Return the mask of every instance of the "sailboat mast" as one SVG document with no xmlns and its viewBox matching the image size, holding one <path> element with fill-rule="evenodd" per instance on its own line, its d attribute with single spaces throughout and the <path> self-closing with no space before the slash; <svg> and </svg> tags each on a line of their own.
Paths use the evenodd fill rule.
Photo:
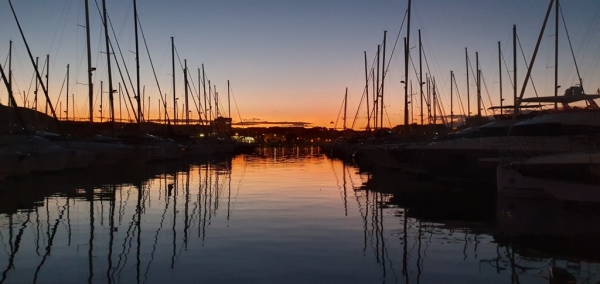
<svg viewBox="0 0 600 284">
<path fill-rule="evenodd" d="M 453 71 L 450 71 L 450 101 L 451 99 L 450 106 L 450 130 L 454 129 L 453 128 L 453 89 L 453 85 L 454 75 Z"/>
<path fill-rule="evenodd" d="M 381 107 L 380 92 L 379 86 L 380 82 L 380 55 L 380 51 L 381 47 L 382 46 L 378 45 L 377 52 L 377 88 L 376 92 L 377 98 L 377 106 L 376 111 L 377 115 L 375 118 L 375 125 L 377 129 L 378 121 L 379 123 L 378 118 L 380 115 L 379 108 Z M 379 125 L 379 129 L 380 128 L 384 127 L 380 124 Z"/>
<path fill-rule="evenodd" d="M 476 63 L 477 89 L 477 116 L 480 117 L 481 117 L 481 80 L 480 75 L 481 77 L 481 71 L 479 65 L 478 52 L 476 52 Z"/>
<path fill-rule="evenodd" d="M 386 39 L 387 31 L 384 31 L 383 46 L 383 54 L 381 76 L 382 76 L 381 85 L 381 108 L 380 123 L 381 127 L 383 127 L 384 109 L 384 87 L 386 68 Z"/>
<path fill-rule="evenodd" d="M 368 75 L 367 56 L 366 51 L 364 51 L 365 65 L 365 78 L 366 86 L 365 84 L 366 100 L 366 105 L 367 117 L 367 121 L 366 130 L 369 131 L 370 131 L 370 108 L 369 104 L 368 79 Z"/>
<path fill-rule="evenodd" d="M 188 94 L 188 89 L 187 66 L 187 61 L 188 60 L 184 59 L 184 81 L 185 93 L 184 91 L 185 97 L 185 111 L 186 125 L 189 125 L 189 113 Z"/>
<path fill-rule="evenodd" d="M 205 75 L 204 64 L 202 64 L 202 82 L 204 97 L 204 111 L 205 121 L 206 119 L 208 124 L 207 102 L 206 85 Z"/>
<path fill-rule="evenodd" d="M 103 81 L 100 81 L 100 93 L 99 91 L 100 99 L 100 121 L 102 124 L 103 120 L 103 88 Z"/>
<path fill-rule="evenodd" d="M 49 54 L 47 54 L 46 65 L 46 87 L 49 93 L 49 67 L 50 63 L 49 58 Z M 48 114 L 48 105 L 50 101 L 49 99 L 46 100 L 45 109 L 45 114 Z"/>
<path fill-rule="evenodd" d="M 502 65 L 501 67 L 502 61 L 501 43 L 502 42 L 498 41 L 498 48 L 499 76 L 499 83 L 500 103 L 500 113 L 502 116 L 503 112 L 503 101 L 502 82 Z"/>
<path fill-rule="evenodd" d="M 201 102 L 201 89 L 200 91 L 202 81 L 201 80 L 201 72 L 199 67 L 198 69 L 198 90 L 197 95 L 198 93 L 198 102 L 199 106 L 198 111 L 198 116 L 199 122 L 201 122 L 203 121 L 201 115 L 203 111 L 202 110 L 203 106 Z"/>
<path fill-rule="evenodd" d="M 108 84 L 109 103 L 110 113 L 110 118 L 112 133 L 115 137 L 115 117 L 113 92 L 112 76 L 111 61 L 111 57 L 109 37 L 108 30 L 107 17 L 106 0 L 102 0 L 103 8 L 103 17 L 105 37 L 105 44 L 107 59 Z"/>
<path fill-rule="evenodd" d="M 70 119 L 69 118 L 69 71 L 70 67 L 68 63 L 67 65 L 67 69 L 66 88 L 66 120 Z"/>
<path fill-rule="evenodd" d="M 10 87 L 9 93 L 13 91 L 12 90 L 12 47 L 12 40 L 10 40 L 9 43 L 9 51 L 8 70 L 8 84 Z M 9 94 L 8 97 L 8 106 L 12 106 L 11 99 L 11 95 Z"/>
<path fill-rule="evenodd" d="M 212 113 L 212 98 L 209 97 L 213 95 L 212 94 L 211 83 L 209 79 L 208 81 L 208 86 L 209 88 L 208 93 L 209 99 L 208 97 L 209 107 L 209 119 L 211 122 L 211 124 L 213 120 Z"/>
<path fill-rule="evenodd" d="M 215 118 L 219 118 L 221 116 L 219 106 L 219 99 L 217 89 L 215 84 L 214 86 L 214 90 L 215 108 Z"/>
<path fill-rule="evenodd" d="M 139 52 L 138 29 L 138 25 L 137 0 L 134 0 L 134 6 L 133 4 L 134 10 L 134 18 L 135 36 L 135 40 L 136 68 L 136 73 L 137 85 L 136 87 L 138 115 L 137 117 L 138 119 L 138 123 L 141 123 L 143 120 L 141 103 L 140 82 L 140 67 Z"/>
<path fill-rule="evenodd" d="M 466 70 L 466 75 L 467 93 L 467 115 L 466 113 L 467 118 L 470 118 L 471 111 L 470 110 L 470 91 L 469 72 L 469 61 L 468 50 L 465 46 Z"/>
<path fill-rule="evenodd" d="M 419 40 L 419 81 L 420 97 L 421 125 L 424 125 L 423 104 L 423 83 L 424 83 L 422 79 L 422 47 L 421 34 L 421 30 L 418 30 Z"/>
<path fill-rule="evenodd" d="M 174 37 L 171 37 L 171 41 L 172 61 L 172 80 L 174 109 L 174 123 L 177 124 L 177 117 L 176 98 L 176 84 L 175 65 L 175 52 L 174 41 Z"/>
<path fill-rule="evenodd" d="M 411 13 L 411 0 L 409 0 L 408 3 L 407 27 L 407 33 L 405 41 L 405 86 L 404 84 L 405 90 L 405 103 L 404 122 L 404 126 L 408 126 L 409 122 L 408 117 L 408 94 L 409 72 L 408 73 L 409 66 L 409 62 L 408 64 L 409 56 L 410 35 Z"/>
<path fill-rule="evenodd" d="M 35 88 L 34 95 L 35 93 L 34 100 L 34 108 L 36 111 L 36 116 L 37 118 L 38 102 L 38 97 L 39 83 L 37 75 L 36 77 L 35 84 Z M 35 67 L 37 73 L 38 71 L 39 61 L 39 57 L 36 57 L 35 63 Z"/>
<path fill-rule="evenodd" d="M 437 123 L 437 95 L 436 88 L 435 77 L 432 77 L 432 87 L 433 105 L 433 124 L 436 125 Z"/>
<path fill-rule="evenodd" d="M 231 118 L 231 113 L 230 96 L 230 82 L 231 81 L 227 80 L 228 90 L 228 117 Z"/>
<path fill-rule="evenodd" d="M 347 123 L 347 95 L 348 89 L 346 86 L 346 90 L 344 100 L 344 118 L 343 116 L 344 125 L 343 129 L 346 130 L 347 126 L 346 121 Z"/>
<path fill-rule="evenodd" d="M 513 25 L 513 74 L 514 78 L 513 79 L 514 84 L 513 93 L 514 91 L 513 100 L 513 117 L 517 115 L 518 110 L 517 101 L 517 91 L 518 87 L 517 74 L 517 45 L 516 38 L 517 34 L 516 29 L 516 25 Z"/>
<path fill-rule="evenodd" d="M 556 98 L 558 95 L 558 48 L 559 16 L 559 0 L 556 0 L 555 11 L 555 63 L 554 73 L 555 77 L 554 88 L 554 94 Z M 554 109 L 557 110 L 558 108 L 557 102 L 555 100 L 554 105 Z"/>
<path fill-rule="evenodd" d="M 93 66 L 92 68 L 91 55 L 90 31 L 89 10 L 89 0 L 85 0 L 85 5 L 86 27 L 86 33 L 87 51 L 88 83 L 88 88 L 89 110 L 89 117 L 90 129 L 93 129 L 93 90 L 92 73 L 94 70 Z"/>
</svg>

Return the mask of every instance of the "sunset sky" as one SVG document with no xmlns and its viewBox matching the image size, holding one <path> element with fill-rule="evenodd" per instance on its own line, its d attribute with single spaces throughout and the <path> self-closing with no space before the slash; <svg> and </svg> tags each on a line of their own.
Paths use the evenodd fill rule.
<svg viewBox="0 0 600 284">
<path fill-rule="evenodd" d="M 137 4 L 139 18 L 156 71 L 161 90 L 172 109 L 171 36 L 174 40 L 181 65 L 186 58 L 192 87 L 198 89 L 198 69 L 204 64 L 206 74 L 219 93 L 223 113 L 227 115 L 227 79 L 231 82 L 233 122 L 244 120 L 307 122 L 311 125 L 332 127 L 338 116 L 346 88 L 348 88 L 348 127 L 354 119 L 364 90 L 364 50 L 370 67 L 374 60 L 378 44 L 382 43 L 384 30 L 388 30 L 386 56 L 389 61 L 397 38 L 401 34 L 385 77 L 385 126 L 403 124 L 404 108 L 404 64 L 402 38 L 406 36 L 406 24 L 402 26 L 408 4 L 408 0 L 317 0 L 235 0 L 205 1 L 177 0 L 171 1 L 139 0 Z M 503 94 L 507 104 L 511 104 L 512 90 L 512 26 L 516 24 L 519 39 L 525 58 L 530 60 L 549 2 L 545 0 L 504 0 L 500 1 L 462 0 L 436 1 L 413 1 L 410 41 L 411 55 L 415 68 L 419 68 L 417 29 L 421 31 L 429 69 L 424 65 L 423 70 L 435 77 L 446 114 L 450 109 L 450 70 L 454 71 L 463 106 L 454 98 L 454 113 L 461 113 L 466 106 L 466 84 L 465 47 L 468 48 L 471 65 L 475 70 L 475 52 L 478 52 L 484 81 L 482 93 L 485 108 L 499 104 L 498 45 L 500 40 L 507 67 L 503 66 Z M 75 96 L 75 115 L 87 118 L 88 96 L 87 92 L 84 1 L 66 0 L 40 1 L 13 0 L 13 4 L 33 54 L 40 57 L 40 65 L 50 55 L 50 96 L 54 102 L 60 101 L 64 112 L 66 86 L 62 86 L 68 63 L 71 68 L 69 92 Z M 586 93 L 595 93 L 600 86 L 600 0 L 560 1 Z M 23 105 L 23 91 L 29 106 L 33 100 L 33 69 L 7 0 L 0 3 L 0 65 L 8 67 L 9 40 L 13 40 L 14 93 L 18 93 L 18 104 Z M 107 9 L 127 66 L 135 84 L 133 1 L 107 0 Z M 533 82 L 539 96 L 553 95 L 554 77 L 554 12 L 553 10 L 534 66 Z M 94 74 L 94 91 L 97 98 L 102 80 L 107 93 L 107 72 L 102 23 L 95 1 L 90 0 L 92 61 L 97 70 Z M 559 31 L 559 93 L 578 82 L 564 27 L 561 21 Z M 150 119 L 158 119 L 159 92 L 151 69 L 148 55 L 140 33 L 141 85 L 145 87 L 146 104 L 150 96 Z M 178 60 L 176 64 L 176 95 L 181 110 L 184 95 L 183 72 Z M 411 63 L 409 75 L 414 87 L 414 122 L 420 120 L 417 80 Z M 520 48 L 517 58 L 519 87 L 524 80 L 526 68 Z M 470 74 L 471 112 L 476 113 L 474 76 Z M 366 111 L 363 104 L 354 127 L 365 128 Z M 7 104 L 7 89 L 0 87 L 0 103 Z M 113 62 L 114 89 L 121 80 Z M 197 109 L 190 96 L 191 118 L 197 118 Z M 99 100 L 94 102 L 97 121 L 99 117 Z M 525 97 L 535 96 L 530 84 Z M 103 109 L 108 110 L 107 97 L 105 93 Z M 342 126 L 341 115 L 336 126 Z"/>
</svg>

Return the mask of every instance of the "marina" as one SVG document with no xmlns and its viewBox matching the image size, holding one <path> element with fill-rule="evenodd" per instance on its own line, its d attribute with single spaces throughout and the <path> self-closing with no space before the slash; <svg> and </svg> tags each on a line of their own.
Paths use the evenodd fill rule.
<svg viewBox="0 0 600 284">
<path fill-rule="evenodd" d="M 437 189 L 431 182 L 395 184 L 379 183 L 368 174 L 360 174 L 357 167 L 325 156 L 317 147 L 259 148 L 253 153 L 222 159 L 161 162 L 140 168 L 135 174 L 119 175 L 109 171 L 105 175 L 86 171 L 39 175 L 32 179 L 3 181 L 1 192 L 0 218 L 2 283 L 163 283 L 167 281 L 191 282 L 298 283 L 466 283 L 547 283 L 551 266 L 565 270 L 581 283 L 596 283 L 599 279 L 597 215 L 592 208 L 572 208 L 562 202 L 518 199 L 472 198 L 456 191 L 423 201 L 424 196 L 414 195 Z"/>
<path fill-rule="evenodd" d="M 143 1 L 87 0 L 29 4 L 8 0 L 0 5 L 1 38 L 0 87 L 0 283 L 477 283 L 600 283 L 600 91 L 598 84 L 600 7 L 597 3 L 564 3 L 558 0 L 495 3 L 413 0 L 344 3 L 332 1 L 300 2 L 245 2 Z"/>
</svg>

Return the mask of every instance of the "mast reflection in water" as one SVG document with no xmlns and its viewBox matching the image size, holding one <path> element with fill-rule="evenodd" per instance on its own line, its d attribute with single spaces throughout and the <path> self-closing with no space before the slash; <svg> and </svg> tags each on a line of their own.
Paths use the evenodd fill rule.
<svg viewBox="0 0 600 284">
<path fill-rule="evenodd" d="M 574 212 L 568 204 L 502 200 L 452 192 L 438 193 L 440 185 L 433 182 L 384 182 L 368 173 L 361 173 L 352 165 L 326 158 L 317 148 L 260 148 L 254 154 L 210 161 L 185 161 L 151 164 L 135 169 L 96 169 L 33 177 L 28 180 L 8 180 L 0 183 L 0 255 L 1 283 L 162 283 L 166 282 L 257 283 L 546 283 L 550 266 L 563 267 L 583 282 L 596 283 L 599 279 L 597 232 L 580 228 L 597 227 L 599 218 L 590 210 Z M 560 223 L 543 221 L 545 216 Z"/>
</svg>

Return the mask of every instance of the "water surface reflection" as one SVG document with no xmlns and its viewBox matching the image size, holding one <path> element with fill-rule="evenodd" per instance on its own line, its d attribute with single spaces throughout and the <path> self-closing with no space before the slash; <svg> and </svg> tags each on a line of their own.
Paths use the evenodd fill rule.
<svg viewBox="0 0 600 284">
<path fill-rule="evenodd" d="M 99 169 L 39 176 L 26 180 L 10 180 L 0 183 L 0 266 L 3 283 L 62 283 L 66 282 L 157 283 L 168 281 L 238 283 L 466 283 L 546 283 L 550 265 L 564 267 L 582 283 L 598 283 L 598 216 L 595 208 L 583 208 L 570 204 L 499 200 L 473 192 L 456 189 L 440 191 L 441 185 L 430 182 L 384 182 L 347 164 L 323 156 L 317 148 L 261 148 L 255 154 L 209 161 L 180 161 L 147 165 L 134 169 Z"/>
</svg>

